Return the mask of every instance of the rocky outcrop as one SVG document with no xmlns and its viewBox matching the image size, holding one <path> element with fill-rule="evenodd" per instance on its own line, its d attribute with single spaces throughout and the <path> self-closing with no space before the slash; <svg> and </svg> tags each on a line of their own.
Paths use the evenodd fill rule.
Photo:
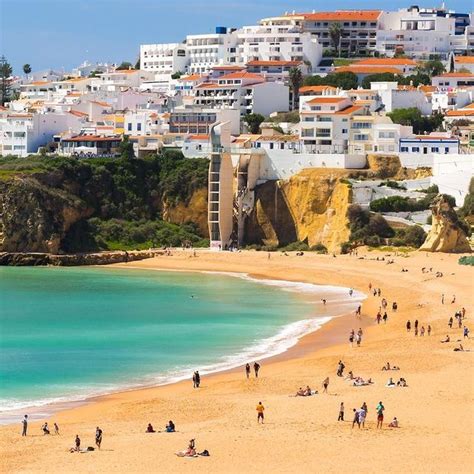
<svg viewBox="0 0 474 474">
<path fill-rule="evenodd" d="M 423 251 L 434 252 L 444 252 L 459 253 L 470 252 L 471 250 L 466 234 L 460 224 L 459 219 L 456 213 L 445 196 L 439 194 L 433 201 L 431 206 L 432 214 L 432 226 L 423 245 L 419 249 Z"/>
<path fill-rule="evenodd" d="M 144 250 L 146 251 L 121 251 L 75 254 L 59 255 L 44 253 L 14 253 L 4 252 L 0 253 L 0 266 L 44 266 L 48 265 L 57 266 L 103 265 L 141 260 L 161 255 L 165 255 L 163 251 Z"/>
<path fill-rule="evenodd" d="M 430 168 L 420 168 L 414 169 L 402 167 L 400 160 L 400 158 L 396 155 L 367 154 L 367 160 L 370 172 L 369 176 L 373 178 L 383 179 L 390 178 L 396 180 L 415 179 L 419 179 L 431 176 L 432 174 Z"/>
<path fill-rule="evenodd" d="M 270 181 L 258 186 L 256 190 L 255 209 L 247 221 L 245 235 L 246 243 L 252 243 L 279 246 L 298 241 L 306 241 L 310 247 L 317 244 L 323 244 L 331 252 L 339 252 L 341 244 L 349 239 L 349 230 L 347 226 L 347 208 L 351 201 L 351 187 L 340 180 L 348 176 L 348 171 L 332 169 L 306 169 L 287 180 Z"/>
<path fill-rule="evenodd" d="M 165 201 L 163 207 L 163 219 L 169 222 L 177 224 L 184 224 L 190 222 L 195 223 L 203 236 L 208 237 L 207 207 L 208 205 L 206 188 L 195 190 L 188 203 L 181 202 L 174 204 L 170 204 Z"/>
<path fill-rule="evenodd" d="M 11 182 L 0 182 L 0 250 L 8 252 L 20 252 L 26 249 L 31 252 L 59 253 L 62 240 L 71 226 L 80 219 L 92 216 L 93 209 L 87 207 L 83 201 L 61 189 L 46 186 L 33 178 L 19 177 Z"/>
</svg>

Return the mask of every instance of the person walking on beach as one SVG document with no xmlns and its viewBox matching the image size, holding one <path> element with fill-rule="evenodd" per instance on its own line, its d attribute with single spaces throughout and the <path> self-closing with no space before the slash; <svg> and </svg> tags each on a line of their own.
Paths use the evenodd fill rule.
<svg viewBox="0 0 474 474">
<path fill-rule="evenodd" d="M 259 423 L 261 419 L 261 422 L 263 425 L 264 421 L 264 411 L 265 409 L 261 401 L 260 401 L 257 406 L 256 408 L 257 414 L 257 423 Z"/>
<path fill-rule="evenodd" d="M 407 333 L 408 332 L 410 332 L 411 328 L 411 322 L 408 320 L 406 324 Z"/>
<path fill-rule="evenodd" d="M 382 402 L 383 401 L 380 401 L 376 408 L 377 416 L 377 428 L 380 428 L 381 430 L 383 423 L 384 413 L 385 408 Z"/>
<path fill-rule="evenodd" d="M 420 336 L 423 337 L 425 332 L 425 330 L 424 326 L 422 326 L 420 332 Z"/>
<path fill-rule="evenodd" d="M 100 450 L 102 441 L 103 433 L 101 429 L 97 426 L 96 428 L 95 437 L 95 443 L 99 450 Z"/>
<path fill-rule="evenodd" d="M 344 404 L 345 403 L 341 402 L 339 411 L 338 420 L 339 421 L 344 421 Z"/>
<path fill-rule="evenodd" d="M 327 389 L 329 384 L 329 377 L 326 377 L 326 380 L 325 378 L 322 384 L 323 388 L 323 393 L 327 393 Z"/>
<path fill-rule="evenodd" d="M 361 424 L 363 429 L 365 426 L 365 421 L 367 414 L 367 413 L 363 406 L 362 406 L 358 413 L 359 415 L 359 429 Z"/>
<path fill-rule="evenodd" d="M 260 369 L 260 365 L 256 362 L 255 361 L 254 366 L 255 377 L 258 378 L 258 374 Z"/>
<path fill-rule="evenodd" d="M 349 340 L 351 347 L 351 348 L 353 347 L 354 335 L 354 330 L 351 330 Z"/>
<path fill-rule="evenodd" d="M 353 291 L 352 287 L 349 291 L 349 295 L 352 296 L 353 295 Z"/>
<path fill-rule="evenodd" d="M 392 305 L 392 309 L 395 313 L 396 312 L 398 307 L 397 302 L 393 302 Z"/>
<path fill-rule="evenodd" d="M 340 360 L 338 364 L 337 376 L 342 377 L 343 375 L 343 371 L 345 367 L 345 366 L 341 360 Z"/>
<path fill-rule="evenodd" d="M 427 330 L 428 336 L 432 335 L 431 334 L 431 325 L 428 325 Z"/>
<path fill-rule="evenodd" d="M 245 370 L 247 379 L 249 379 L 251 370 L 250 365 L 248 362 L 245 367 Z"/>
<path fill-rule="evenodd" d="M 383 318 L 384 324 L 386 324 L 388 317 L 387 312 L 384 312 Z"/>
<path fill-rule="evenodd" d="M 418 324 L 419 326 L 418 320 L 415 320 L 414 327 L 417 332 L 418 329 Z"/>
<path fill-rule="evenodd" d="M 357 424 L 360 429 L 359 413 L 354 407 L 353 411 L 354 415 L 352 424 L 352 428 L 354 428 L 354 426 L 357 422 Z"/>
<path fill-rule="evenodd" d="M 55 435 L 59 435 L 60 434 L 59 431 L 59 427 L 57 423 L 55 421 L 54 425 Z"/>
<path fill-rule="evenodd" d="M 444 294 L 442 294 L 441 297 L 441 303 L 444 304 Z"/>
<path fill-rule="evenodd" d="M 76 433 L 75 442 L 75 449 L 78 453 L 80 450 L 81 441 L 78 435 Z"/>
<path fill-rule="evenodd" d="M 451 316 L 448 322 L 449 329 L 450 328 L 452 328 L 453 323 L 453 319 Z"/>
<path fill-rule="evenodd" d="M 24 417 L 22 421 L 22 437 L 25 436 L 27 436 L 28 420 L 28 415 L 24 415 Z"/>
<path fill-rule="evenodd" d="M 198 371 L 196 371 L 196 385 L 198 389 L 200 386 L 200 375 Z"/>
<path fill-rule="evenodd" d="M 377 324 L 380 324 L 380 322 L 382 318 L 381 312 L 379 310 L 376 316 L 376 320 Z"/>
<path fill-rule="evenodd" d="M 464 326 L 463 333 L 463 337 L 465 338 L 469 338 L 469 330 L 467 326 Z"/>
<path fill-rule="evenodd" d="M 193 379 L 193 388 L 197 388 L 197 380 L 196 373 L 197 373 L 196 370 L 193 374 L 192 381 Z"/>
<path fill-rule="evenodd" d="M 361 334 L 358 332 L 356 336 L 356 343 L 358 347 L 360 347 L 361 341 Z"/>
<path fill-rule="evenodd" d="M 360 316 L 361 314 L 361 305 L 359 305 L 357 309 L 355 314 L 357 315 L 355 316 Z"/>
</svg>

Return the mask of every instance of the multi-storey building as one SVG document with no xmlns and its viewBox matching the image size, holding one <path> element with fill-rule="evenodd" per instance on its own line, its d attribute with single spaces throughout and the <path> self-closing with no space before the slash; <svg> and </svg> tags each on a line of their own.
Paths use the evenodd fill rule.
<svg viewBox="0 0 474 474">
<path fill-rule="evenodd" d="M 191 74 L 208 72 L 215 66 L 236 63 L 237 59 L 236 51 L 237 40 L 237 36 L 234 29 L 229 29 L 225 27 L 217 27 L 215 34 L 188 35 L 186 38 L 186 46 L 189 57 L 189 65 L 188 70 Z"/>
<path fill-rule="evenodd" d="M 258 26 L 246 26 L 237 31 L 238 42 L 237 53 L 237 61 L 242 64 L 246 64 L 256 61 L 271 61 L 302 62 L 307 64 L 311 71 L 318 66 L 322 56 L 322 50 L 321 46 L 316 39 L 312 37 L 310 33 L 300 31 L 302 30 L 291 25 L 260 25 Z"/>
<path fill-rule="evenodd" d="M 212 125 L 216 123 L 229 123 L 230 133 L 238 135 L 240 132 L 240 110 L 231 108 L 213 109 L 197 106 L 190 107 L 177 107 L 170 113 L 169 122 L 169 129 L 170 133 L 201 135 L 205 135 L 209 134 Z"/>
<path fill-rule="evenodd" d="M 201 84 L 197 86 L 194 100 L 196 105 L 199 105 L 212 108 L 235 108 L 239 110 L 242 116 L 251 113 L 259 113 L 264 115 L 268 115 L 273 112 L 284 112 L 289 110 L 289 87 L 281 82 L 273 82 L 267 81 L 263 75 L 246 72 L 236 72 L 222 76 L 215 82 L 209 82 Z"/>
<path fill-rule="evenodd" d="M 158 75 L 169 79 L 172 74 L 180 72 L 186 73 L 189 63 L 188 52 L 185 43 L 166 43 L 164 44 L 149 44 L 140 46 L 140 69 L 154 72 Z"/>
<path fill-rule="evenodd" d="M 438 55 L 445 60 L 451 50 L 450 42 L 456 31 L 456 19 L 448 14 L 445 10 L 427 9 L 421 9 L 416 6 L 405 9 L 392 12 L 384 12 L 380 18 L 379 29 L 377 33 L 377 51 L 388 56 L 392 56 L 397 53 L 403 53 L 410 57 L 421 58 L 427 58 L 431 55 Z"/>
<path fill-rule="evenodd" d="M 306 96 L 300 99 L 300 135 L 305 151 L 311 153 L 346 153 L 348 150 L 350 131 L 351 118 L 363 112 L 362 107 L 354 105 L 348 96 L 318 96 L 313 98 Z"/>
<path fill-rule="evenodd" d="M 341 55 L 357 56 L 370 55 L 376 50 L 376 37 L 379 19 L 382 11 L 376 10 L 348 10 L 347 11 L 296 13 L 286 14 L 280 17 L 266 18 L 261 21 L 261 25 L 270 25 L 291 26 L 303 32 L 309 32 L 316 38 L 324 50 L 331 50 L 338 49 Z M 335 45 L 331 36 L 331 29 L 335 24 L 339 25 L 341 29 L 340 39 Z"/>
<path fill-rule="evenodd" d="M 453 73 L 446 73 L 436 76 L 432 78 L 432 85 L 441 89 L 446 88 L 474 87 L 474 74 L 467 72 L 455 72 Z"/>
</svg>

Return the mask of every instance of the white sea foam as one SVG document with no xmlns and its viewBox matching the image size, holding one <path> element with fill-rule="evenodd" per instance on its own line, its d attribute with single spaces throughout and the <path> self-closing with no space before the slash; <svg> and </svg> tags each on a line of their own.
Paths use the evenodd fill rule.
<svg viewBox="0 0 474 474">
<path fill-rule="evenodd" d="M 237 353 L 225 356 L 215 363 L 199 367 L 200 374 L 204 375 L 231 369 L 241 366 L 250 361 L 260 360 L 280 354 L 297 344 L 302 337 L 315 331 L 333 318 L 354 310 L 366 296 L 362 293 L 354 290 L 351 296 L 348 288 L 299 282 L 265 279 L 258 279 L 244 273 L 236 273 L 208 271 L 201 273 L 214 274 L 220 274 L 248 280 L 260 284 L 279 287 L 285 291 L 296 292 L 315 297 L 314 301 L 321 305 L 321 299 L 325 298 L 327 302 L 327 310 L 325 315 L 293 322 L 280 328 L 276 335 L 256 341 Z M 30 400 L 24 400 L 6 399 L 0 400 L 0 424 L 7 424 L 17 422 L 20 416 L 28 409 L 31 419 L 39 419 L 47 417 L 53 413 L 72 405 L 84 402 L 91 398 L 116 392 L 131 390 L 143 387 L 167 385 L 188 379 L 196 367 L 192 366 L 174 367 L 163 373 L 122 384 L 108 385 L 103 384 L 68 388 L 76 395 Z"/>
</svg>

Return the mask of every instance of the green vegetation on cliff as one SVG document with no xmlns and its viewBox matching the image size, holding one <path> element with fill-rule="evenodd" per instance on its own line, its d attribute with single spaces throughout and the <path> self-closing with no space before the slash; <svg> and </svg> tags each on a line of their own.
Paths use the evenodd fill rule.
<svg viewBox="0 0 474 474">
<path fill-rule="evenodd" d="M 165 221 L 166 211 L 176 206 L 187 206 L 196 192 L 207 187 L 208 163 L 206 159 L 185 159 L 180 152 L 167 151 L 160 155 L 154 155 L 144 159 L 97 159 L 79 160 L 67 158 L 41 158 L 35 157 L 24 159 L 6 158 L 0 159 L 0 207 L 2 218 L 3 241 L 0 245 L 0 251 L 61 251 L 72 252 L 102 249 L 127 249 L 179 245 L 185 241 L 197 246 L 208 244 L 197 225 L 181 221 L 180 225 Z M 30 230 L 29 224 L 34 217 L 37 221 Z"/>
</svg>

